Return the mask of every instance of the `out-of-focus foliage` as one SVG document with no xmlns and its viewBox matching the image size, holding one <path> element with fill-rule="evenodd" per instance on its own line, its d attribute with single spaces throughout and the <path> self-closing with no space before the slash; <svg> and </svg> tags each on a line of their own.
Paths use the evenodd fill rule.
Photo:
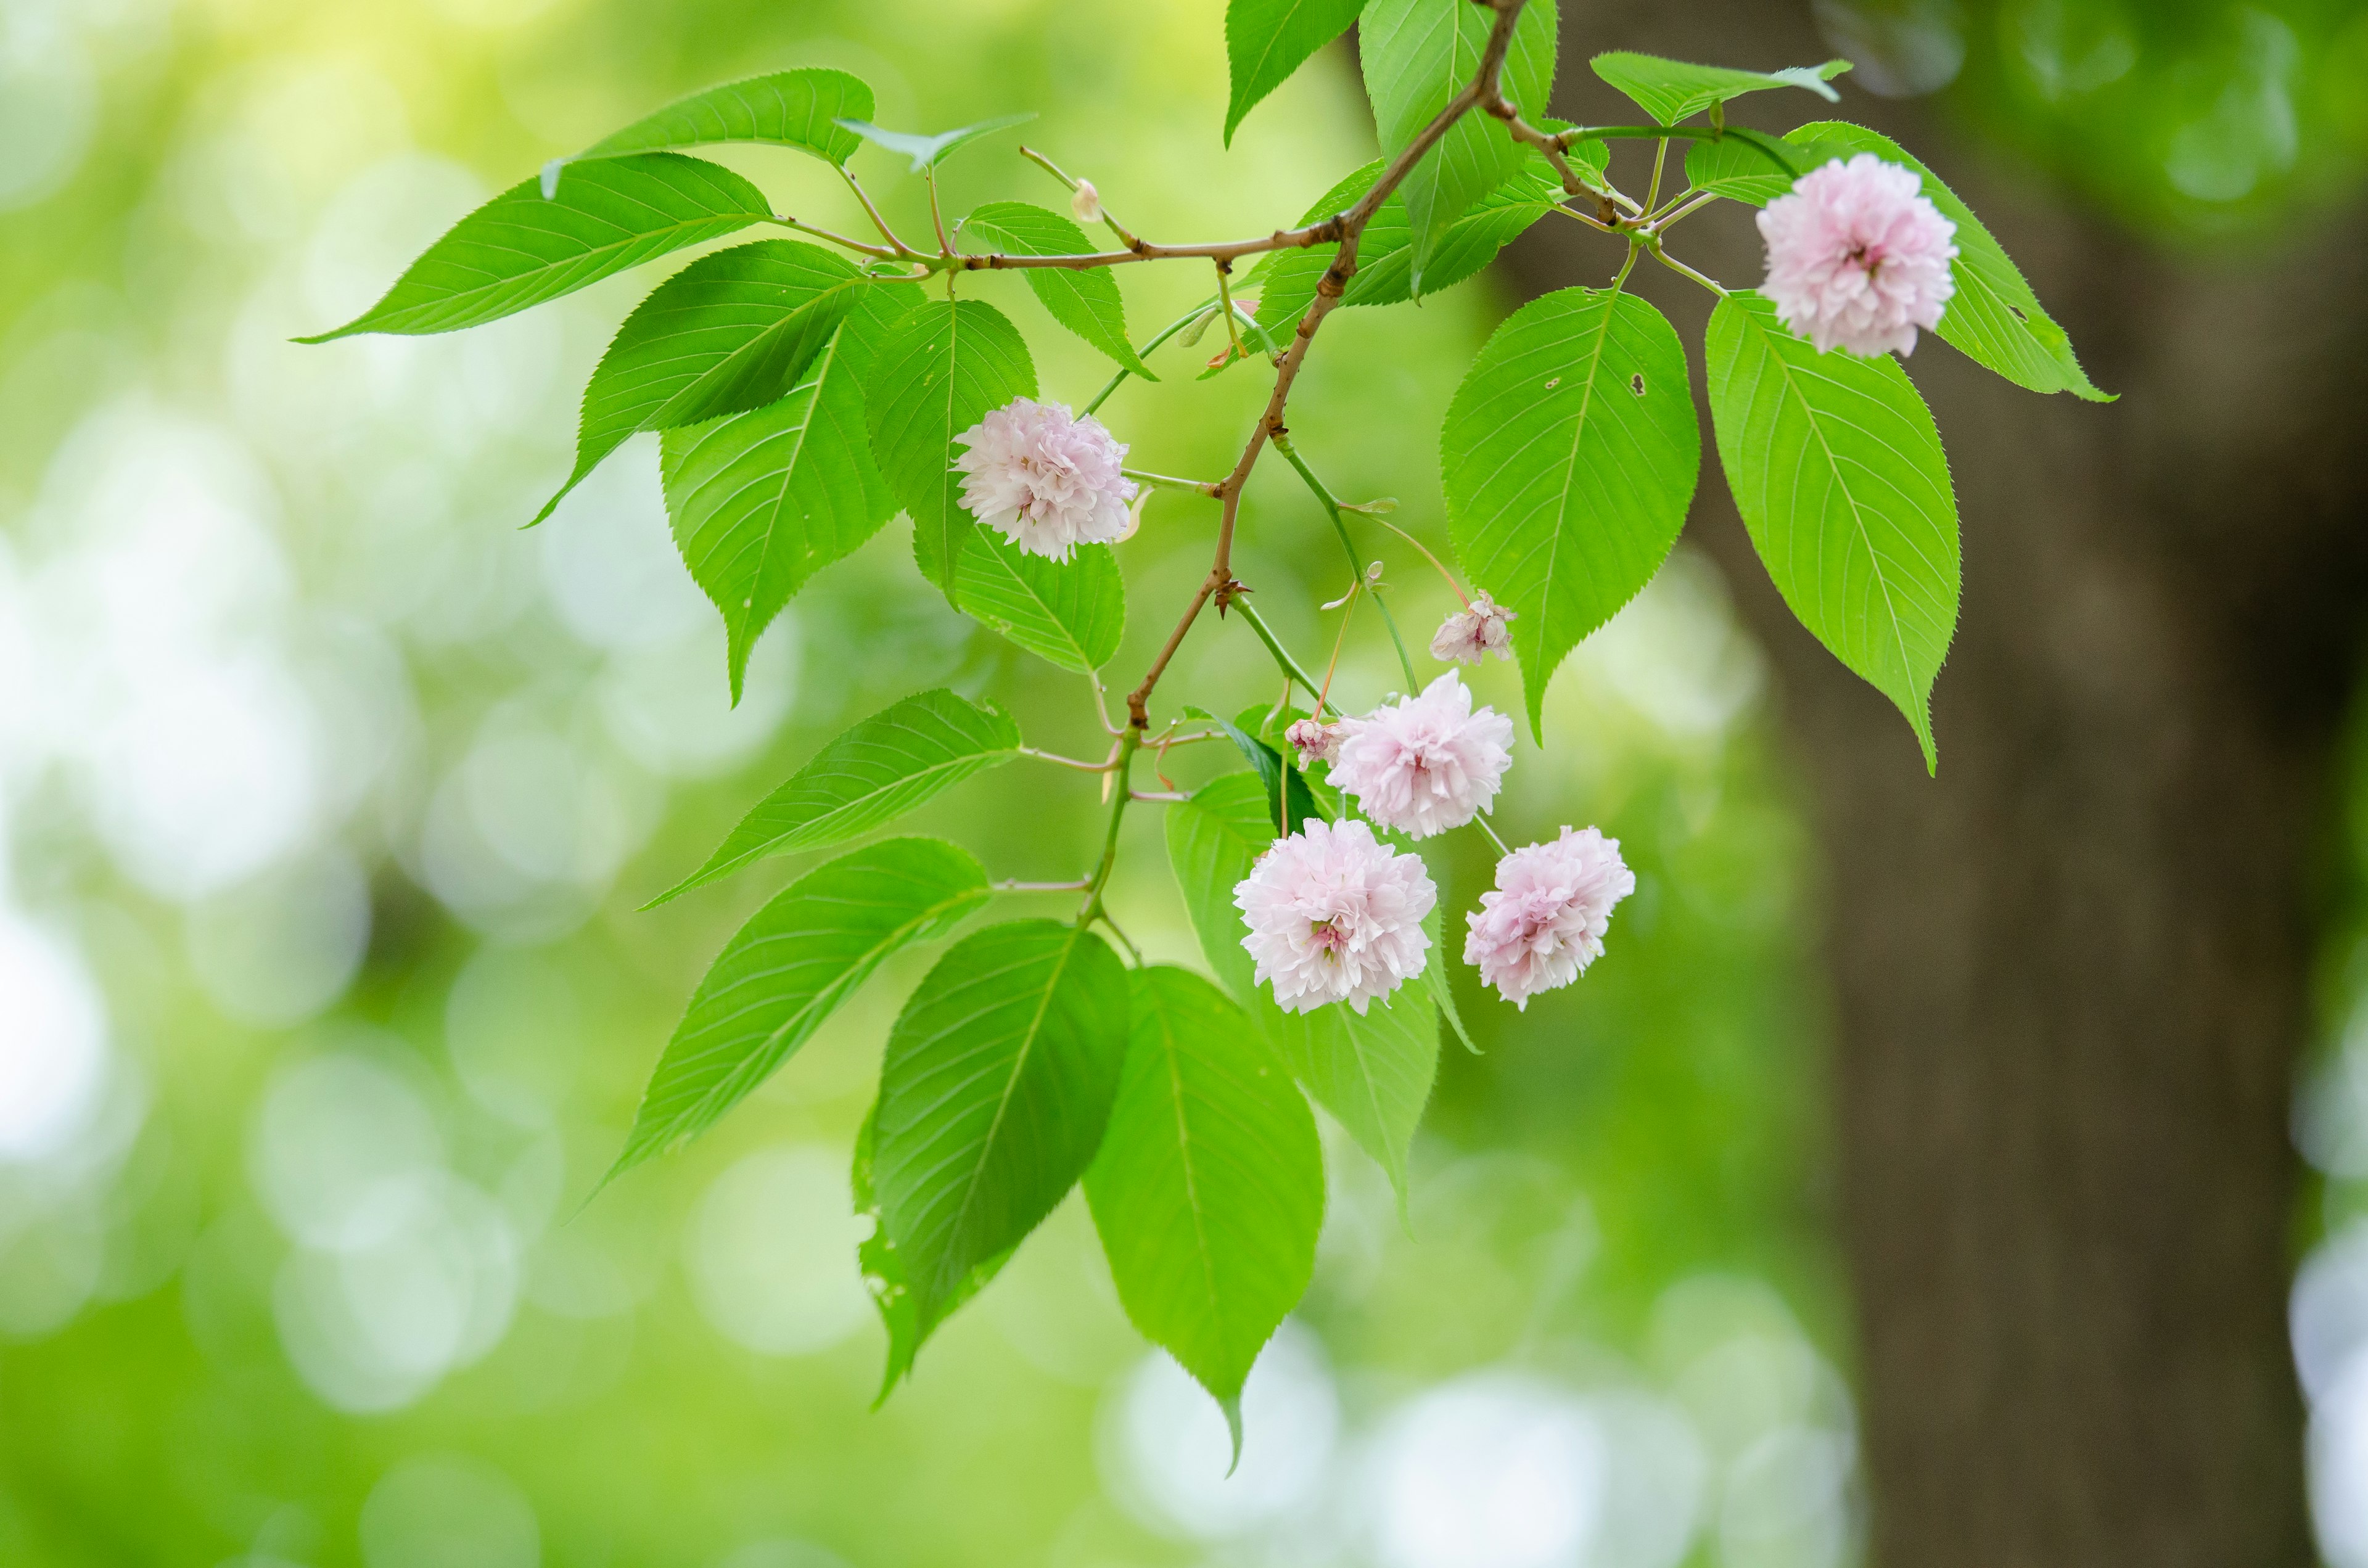
<svg viewBox="0 0 2368 1568">
<path fill-rule="evenodd" d="M 2232 235 L 2351 196 L 2368 164 L 2368 12 L 2355 0 L 1815 0 L 1827 41 L 1856 62 L 1855 83 L 1869 90 L 1899 96 L 1946 90 L 1947 105 L 2006 153 L 2051 170 L 2101 206 L 2139 225 L 2198 236 Z"/>
</svg>

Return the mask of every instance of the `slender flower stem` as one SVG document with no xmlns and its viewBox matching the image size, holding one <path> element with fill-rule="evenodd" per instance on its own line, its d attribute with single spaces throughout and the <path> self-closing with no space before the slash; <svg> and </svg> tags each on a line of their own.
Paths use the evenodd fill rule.
<svg viewBox="0 0 2368 1568">
<path fill-rule="evenodd" d="M 1266 645 L 1288 680 L 1297 682 L 1315 701 L 1320 714 L 1326 705 L 1324 689 L 1289 653 L 1253 607 L 1242 600 L 1236 598 L 1231 608 L 1241 615 Z"/>
<path fill-rule="evenodd" d="M 1090 879 L 1082 878 L 1064 881 L 1001 881 L 990 884 L 993 891 L 1000 892 L 1023 893 L 1037 893 L 1082 892 L 1090 887 Z"/>
<path fill-rule="evenodd" d="M 934 163 L 925 170 L 925 181 L 928 192 L 933 226 L 939 241 L 940 258 L 951 257 L 953 250 L 941 217 Z"/>
<path fill-rule="evenodd" d="M 1729 291 L 1714 280 L 1684 263 L 1668 255 L 1656 242 L 1644 246 L 1658 262 L 1674 271 L 1691 279 L 1719 298 L 1725 299 Z"/>
<path fill-rule="evenodd" d="M 1218 483 L 1175 477 L 1123 467 L 1121 472 L 1124 477 L 1156 487 L 1192 492 L 1213 498 L 1219 494 Z"/>
<path fill-rule="evenodd" d="M 1133 794 L 1128 777 L 1131 761 L 1143 742 L 1143 732 L 1131 726 L 1119 737 L 1113 765 L 1118 787 L 1110 794 L 1110 810 L 1102 854 L 1097 869 L 1087 882 L 1076 924 L 1081 927 L 1103 915 L 1102 894 L 1115 864 L 1120 831 L 1125 810 Z"/>
<path fill-rule="evenodd" d="M 1248 357 L 1242 341 L 1230 289 L 1231 262 L 1220 257 L 1214 263 L 1221 310 L 1227 330 L 1230 355 L 1236 359 Z"/>
<path fill-rule="evenodd" d="M 1656 207 L 1669 142 L 1664 138 L 1656 142 L 1654 162 L 1645 206 L 1648 212 Z"/>
<path fill-rule="evenodd" d="M 906 244 L 894 233 L 871 199 L 849 170 L 841 164 L 839 172 L 882 236 L 893 249 L 896 257 L 917 258 L 921 254 Z"/>
<path fill-rule="evenodd" d="M 1656 234 L 1666 233 L 1669 229 L 1688 216 L 1720 199 L 1717 193 L 1706 191 L 1696 194 L 1691 199 L 1655 221 L 1651 226 Z"/>
<path fill-rule="evenodd" d="M 1127 699 L 1130 728 L 1138 733 L 1148 730 L 1148 701 L 1175 652 L 1210 598 L 1218 597 L 1221 606 L 1239 602 L 1231 558 L 1242 490 L 1269 439 L 1285 433 L 1284 410 L 1315 335 L 1341 298 L 1356 268 L 1360 243 L 1370 222 L 1416 166 L 1469 111 L 1481 107 L 1510 124 L 1518 117 L 1502 95 L 1501 79 L 1512 36 L 1526 0 L 1486 0 L 1495 17 L 1473 78 L 1387 164 L 1354 207 L 1298 236 L 1277 231 L 1273 243 L 1249 248 L 1281 248 L 1282 242 L 1308 244 L 1338 240 L 1338 248 L 1277 367 L 1275 381 L 1264 412 L 1252 429 L 1235 469 L 1221 484 L 1222 516 L 1211 570 L 1191 598 L 1145 676 Z M 1565 176 L 1565 185 L 1585 188 L 1573 176 Z"/>
<path fill-rule="evenodd" d="M 1486 813 L 1475 813 L 1473 820 L 1497 850 L 1499 856 L 1508 855 L 1511 851 L 1488 821 Z"/>
<path fill-rule="evenodd" d="M 770 221 L 777 225 L 814 236 L 849 250 L 885 260 L 901 259 L 899 253 L 893 249 L 853 239 L 798 220 L 785 214 L 775 214 Z"/>
<path fill-rule="evenodd" d="M 1117 765 L 1118 746 L 1114 744 L 1111 758 L 1099 763 L 1073 758 L 1036 748 L 1023 745 L 1018 748 L 1018 754 L 1079 770 L 1099 774 L 1110 772 Z"/>
<path fill-rule="evenodd" d="M 1339 502 L 1295 449 L 1286 434 L 1279 434 L 1273 441 L 1276 449 L 1301 476 L 1326 511 L 1343 545 L 1352 574 L 1361 585 L 1363 566 L 1343 517 Z M 1379 586 L 1371 588 L 1377 609 L 1383 618 L 1399 658 L 1409 693 L 1418 688 L 1419 685 L 1401 632 Z M 1464 597 L 1451 574 L 1447 579 L 1461 599 Z M 1402 533 L 1419 548 L 1419 542 Z"/>
<path fill-rule="evenodd" d="M 1329 688 L 1335 677 L 1349 630 L 1353 619 L 1355 606 L 1364 584 L 1360 576 L 1352 584 L 1351 589 L 1346 599 L 1343 618 L 1325 676 L 1323 687 L 1316 695 L 1316 707 L 1319 711 L 1327 705 Z"/>
<path fill-rule="evenodd" d="M 1179 802 L 1189 800 L 1190 796 L 1180 791 L 1172 790 L 1157 791 L 1133 790 L 1131 797 L 1133 801 L 1141 802 Z"/>
<path fill-rule="evenodd" d="M 1207 310 L 1210 301 L 1205 301 L 1169 324 L 1136 350 L 1138 358 L 1144 358 L 1171 337 L 1185 330 Z M 1134 372 L 1121 367 L 1081 412 L 1080 417 L 1093 414 Z"/>
</svg>

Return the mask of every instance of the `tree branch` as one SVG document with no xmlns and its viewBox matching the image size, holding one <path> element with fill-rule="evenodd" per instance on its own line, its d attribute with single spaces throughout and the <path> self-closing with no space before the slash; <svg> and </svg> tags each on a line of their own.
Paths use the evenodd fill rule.
<svg viewBox="0 0 2368 1568">
<path fill-rule="evenodd" d="M 1487 0 L 1496 17 L 1474 76 L 1390 163 L 1357 204 L 1337 219 L 1339 246 L 1278 367 L 1273 392 L 1233 472 L 1218 485 L 1223 512 L 1212 566 L 1143 681 L 1127 698 L 1130 727 L 1139 733 L 1148 729 L 1147 704 L 1152 692 L 1181 641 L 1211 597 L 1218 598 L 1221 610 L 1235 596 L 1231 557 L 1241 493 L 1268 439 L 1286 430 L 1283 416 L 1289 396 L 1317 329 L 1339 301 L 1355 271 L 1358 244 L 1371 220 L 1426 153 L 1474 108 L 1502 103 L 1501 76 L 1515 27 L 1526 0 Z"/>
</svg>

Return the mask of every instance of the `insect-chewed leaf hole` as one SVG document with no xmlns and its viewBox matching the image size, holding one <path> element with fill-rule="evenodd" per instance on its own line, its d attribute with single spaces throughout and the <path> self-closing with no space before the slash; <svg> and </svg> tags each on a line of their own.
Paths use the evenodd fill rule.
<svg viewBox="0 0 2368 1568">
<path fill-rule="evenodd" d="M 1641 371 L 1632 375 L 1630 389 L 1633 394 L 1642 397 L 1645 392 L 1646 387 L 1644 376 Z"/>
</svg>

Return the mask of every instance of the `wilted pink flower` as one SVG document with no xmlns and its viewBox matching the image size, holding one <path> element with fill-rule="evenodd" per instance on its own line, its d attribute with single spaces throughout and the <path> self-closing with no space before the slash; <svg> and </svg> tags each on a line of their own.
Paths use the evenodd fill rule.
<svg viewBox="0 0 2368 1568">
<path fill-rule="evenodd" d="M 1126 449 L 1094 417 L 1073 418 L 1067 406 L 1022 398 L 986 415 L 980 423 L 954 438 L 969 448 L 953 466 L 965 474 L 961 502 L 975 517 L 1029 552 L 1065 562 L 1078 544 L 1116 542 L 1131 532 L 1129 507 L 1138 487 L 1121 473 Z"/>
<path fill-rule="evenodd" d="M 1635 890 L 1634 877 L 1620 858 L 1618 841 L 1604 838 L 1594 826 L 1577 831 L 1565 825 L 1557 840 L 1517 848 L 1498 861 L 1495 891 L 1481 894 L 1482 910 L 1469 913 L 1464 960 L 1478 968 L 1482 980 L 1524 1011 L 1531 995 L 1570 983 L 1604 950 L 1603 939 L 1614 904 Z"/>
<path fill-rule="evenodd" d="M 1792 193 L 1770 203 L 1756 220 L 1768 247 L 1769 271 L 1762 290 L 1787 324 L 1825 352 L 1838 344 L 1858 354 L 1911 353 L 1918 328 L 1935 328 L 1954 289 L 1949 263 L 1958 253 L 1952 240 L 1956 228 L 1920 192 L 1920 180 L 1913 171 L 1861 153 L 1845 164 L 1837 159 L 1798 179 Z"/>
<path fill-rule="evenodd" d="M 1351 819 L 1334 825 L 1312 819 L 1292 835 L 1277 840 L 1234 891 L 1249 931 L 1241 943 L 1255 960 L 1255 981 L 1270 984 L 1278 1006 L 1299 1013 L 1344 999 L 1361 1016 L 1372 999 L 1383 998 L 1423 970 L 1429 941 L 1420 924 L 1436 903 L 1437 892 L 1418 857 L 1380 844 L 1368 824 Z"/>
<path fill-rule="evenodd" d="M 1418 697 L 1404 698 L 1347 724 L 1329 781 L 1358 799 L 1367 816 L 1419 838 L 1463 824 L 1494 799 L 1509 761 L 1512 720 L 1486 706 L 1474 712 L 1471 694 L 1452 669 L 1431 683 Z"/>
<path fill-rule="evenodd" d="M 1088 224 L 1100 222 L 1103 216 L 1097 189 L 1090 180 L 1079 179 L 1073 191 L 1072 210 L 1078 222 Z"/>
<path fill-rule="evenodd" d="M 1303 767 L 1311 762 L 1321 761 L 1328 764 L 1337 760 L 1342 736 L 1340 724 L 1326 724 L 1314 718 L 1304 718 L 1293 722 L 1285 731 L 1285 741 L 1294 749 Z"/>
<path fill-rule="evenodd" d="M 1497 605 L 1489 595 L 1482 591 L 1464 608 L 1447 617 L 1430 642 L 1430 652 L 1436 659 L 1461 664 L 1479 665 L 1487 653 L 1493 653 L 1501 659 L 1510 660 L 1511 654 L 1508 623 L 1517 614 Z"/>
</svg>

